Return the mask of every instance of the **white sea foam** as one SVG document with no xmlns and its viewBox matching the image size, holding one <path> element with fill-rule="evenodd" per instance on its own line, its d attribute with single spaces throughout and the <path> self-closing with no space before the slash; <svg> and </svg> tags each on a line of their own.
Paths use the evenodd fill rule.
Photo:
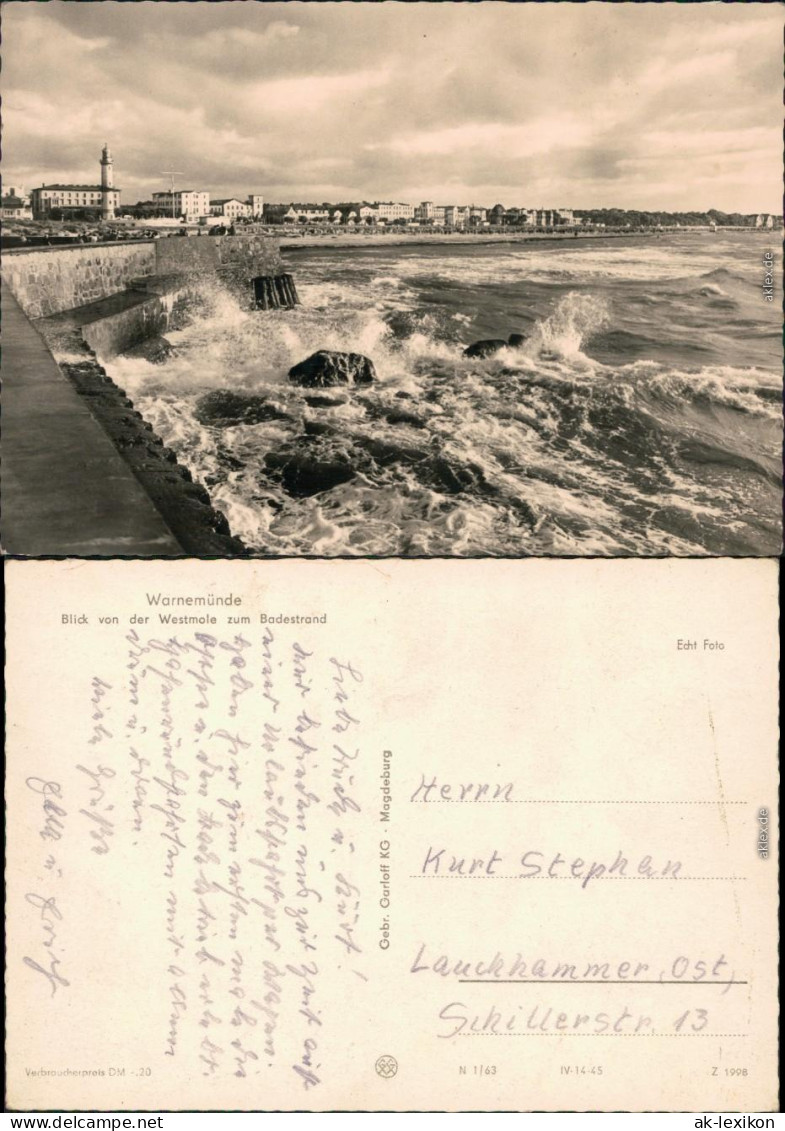
<svg viewBox="0 0 785 1131">
<path fill-rule="evenodd" d="M 460 256 L 391 256 L 389 249 L 355 266 L 347 259 L 337 272 L 322 259 L 297 282 L 304 303 L 294 311 L 247 312 L 219 286 L 209 289 L 194 325 L 168 335 L 178 352 L 161 365 L 124 357 L 111 362 L 110 370 L 165 441 L 205 484 L 235 533 L 261 553 L 334 555 L 611 554 L 775 552 L 778 542 L 776 473 L 781 422 L 777 365 L 749 365 L 750 343 L 736 344 L 725 314 L 712 314 L 710 301 L 694 305 L 689 333 L 704 352 L 717 340 L 734 365 L 713 358 L 702 364 L 595 354 L 597 343 L 619 326 L 645 340 L 640 318 L 650 279 L 711 273 L 722 260 L 714 247 L 699 254 L 650 247 L 578 249 L 539 249 Z M 532 268 L 576 272 L 582 264 L 584 282 L 603 274 L 631 280 L 628 293 L 599 286 L 559 288 L 534 320 L 522 297 L 529 337 L 525 344 L 484 359 L 463 357 L 468 326 L 480 319 L 480 335 L 506 334 L 516 315 L 491 323 L 495 280 L 531 279 Z M 339 403 L 315 407 L 287 379 L 288 368 L 318 349 L 348 350 L 372 357 L 379 380 L 369 388 L 323 390 Z M 223 389 L 259 397 L 288 418 L 222 428 L 200 424 L 194 412 L 203 393 Z M 347 469 L 352 479 L 312 495 L 297 494 L 266 461 L 272 453 L 279 467 L 289 461 Z M 653 342 L 665 341 L 680 299 L 662 299 L 661 320 L 647 330 Z M 453 309 L 479 279 L 487 289 L 487 305 Z M 636 274 L 636 262 L 651 253 L 652 275 Z M 418 286 L 430 287 L 428 305 L 418 300 Z M 762 336 L 757 357 L 772 355 Z"/>
</svg>

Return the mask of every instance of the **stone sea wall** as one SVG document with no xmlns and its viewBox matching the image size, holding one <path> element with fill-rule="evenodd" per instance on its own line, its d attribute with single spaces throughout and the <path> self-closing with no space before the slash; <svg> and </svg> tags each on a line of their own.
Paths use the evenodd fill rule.
<svg viewBox="0 0 785 1131">
<path fill-rule="evenodd" d="M 116 385 L 96 359 L 86 356 L 82 361 L 60 362 L 60 367 L 86 402 L 92 415 L 101 425 L 166 522 L 186 556 L 209 557 L 245 557 L 249 553 L 243 543 L 232 535 L 224 515 L 213 507 L 208 492 L 202 484 L 194 482 L 188 469 L 180 465 L 174 452 L 165 446 L 120 387 Z"/>
<path fill-rule="evenodd" d="M 220 273 L 241 278 L 250 288 L 250 280 L 256 276 L 280 274 L 284 269 L 277 241 L 254 235 L 217 237 L 169 237 L 155 240 L 6 250 L 2 258 L 2 276 L 28 317 L 38 318 L 73 309 L 124 291 L 135 279 L 156 275 Z"/>
<path fill-rule="evenodd" d="M 284 270 L 277 241 L 251 234 L 246 235 L 215 237 L 168 238 L 155 241 L 156 259 L 156 273 L 161 274 L 213 272 L 232 269 L 240 269 L 249 279 L 255 275 L 275 275 Z"/>
<path fill-rule="evenodd" d="M 155 242 L 141 241 L 64 247 L 5 250 L 2 257 L 2 276 L 26 314 L 32 318 L 42 317 L 87 304 L 124 290 L 134 278 L 154 274 L 156 270 Z"/>
<path fill-rule="evenodd" d="M 121 311 L 103 316 L 93 321 L 82 324 L 81 329 L 82 338 L 100 360 L 107 360 L 148 339 L 163 334 L 169 327 L 169 317 L 179 293 L 175 292 L 164 295 L 154 295 L 134 306 Z"/>
<path fill-rule="evenodd" d="M 100 362 L 147 339 L 152 345 L 194 288 L 195 279 L 213 274 L 244 291 L 250 304 L 254 295 L 254 281 L 261 276 L 277 279 L 284 273 L 277 241 L 254 236 L 176 237 L 158 240 L 12 250 L 3 253 L 2 277 L 28 319 L 33 319 L 66 376 L 154 504 L 185 555 L 201 557 L 243 557 L 249 554 L 242 541 L 233 536 L 223 514 L 213 507 L 205 486 L 196 482 L 144 420 L 124 392 L 110 378 Z M 292 283 L 290 301 L 297 301 Z"/>
</svg>

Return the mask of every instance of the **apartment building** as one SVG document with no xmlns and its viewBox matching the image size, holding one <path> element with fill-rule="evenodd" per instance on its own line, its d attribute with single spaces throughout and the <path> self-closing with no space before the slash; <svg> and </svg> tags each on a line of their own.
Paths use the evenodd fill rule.
<svg viewBox="0 0 785 1131">
<path fill-rule="evenodd" d="M 33 189 L 31 193 L 32 214 L 34 219 L 46 219 L 55 211 L 64 212 L 102 209 L 104 202 L 104 188 L 100 185 L 84 185 L 52 184 Z M 120 190 L 109 190 L 110 206 L 115 210 L 120 206 Z"/>
<path fill-rule="evenodd" d="M 444 220 L 445 226 L 460 229 L 465 227 L 467 223 L 469 212 L 468 206 L 446 206 L 444 210 Z"/>
<path fill-rule="evenodd" d="M 520 209 L 520 223 L 539 229 L 572 226 L 576 223 L 572 209 Z"/>
<path fill-rule="evenodd" d="M 195 190 L 177 190 L 173 192 L 169 191 L 153 193 L 153 200 L 166 214 L 185 218 L 191 220 L 210 215 L 210 192 Z"/>
<path fill-rule="evenodd" d="M 374 202 L 373 207 L 377 221 L 389 222 L 396 220 L 410 220 L 415 218 L 415 207 L 411 204 L 392 202 Z"/>
<path fill-rule="evenodd" d="M 331 210 L 330 218 L 332 223 L 339 224 L 355 225 L 359 219 L 359 206 L 351 204 L 339 204 Z"/>
<path fill-rule="evenodd" d="M 283 221 L 288 222 L 315 222 L 328 222 L 330 218 L 330 210 L 328 206 L 308 203 L 292 203 L 283 214 Z"/>
<path fill-rule="evenodd" d="M 25 196 L 24 190 L 11 187 L 2 197 L 0 201 L 0 216 L 5 219 L 32 219 L 33 215 L 30 198 Z"/>
<path fill-rule="evenodd" d="M 236 198 L 230 198 L 226 199 L 218 199 L 210 202 L 210 215 L 213 217 L 219 217 L 231 222 L 240 217 L 250 217 L 252 214 L 252 207 L 250 203 L 244 202 Z"/>
<path fill-rule="evenodd" d="M 445 207 L 436 205 L 432 202 L 426 200 L 416 207 L 414 211 L 414 218 L 421 223 L 437 226 L 443 226 L 445 222 Z"/>
</svg>

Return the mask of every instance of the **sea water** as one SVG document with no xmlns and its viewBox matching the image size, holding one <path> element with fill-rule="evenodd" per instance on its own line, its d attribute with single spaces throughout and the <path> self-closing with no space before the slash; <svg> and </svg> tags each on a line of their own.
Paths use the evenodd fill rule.
<svg viewBox="0 0 785 1131">
<path fill-rule="evenodd" d="M 781 254 L 770 233 L 718 232 L 531 243 L 300 248 L 285 253 L 302 302 L 295 310 L 251 312 L 214 281 L 206 281 L 188 326 L 168 335 L 175 352 L 162 364 L 120 357 L 107 367 L 158 433 L 208 490 L 235 533 L 257 554 L 443 556 L 490 555 L 772 555 L 781 549 L 782 364 L 780 295 L 765 301 L 765 253 L 771 251 L 777 279 Z M 372 358 L 379 379 L 371 386 L 308 391 L 289 384 L 288 369 L 318 349 L 349 350 Z M 226 427 L 200 422 L 202 397 L 217 389 L 263 397 L 277 418 Z M 506 338 L 513 332 L 527 335 L 524 344 L 484 359 L 465 358 L 462 350 L 476 338 Z M 306 470 L 303 478 L 284 474 L 287 466 Z"/>
</svg>

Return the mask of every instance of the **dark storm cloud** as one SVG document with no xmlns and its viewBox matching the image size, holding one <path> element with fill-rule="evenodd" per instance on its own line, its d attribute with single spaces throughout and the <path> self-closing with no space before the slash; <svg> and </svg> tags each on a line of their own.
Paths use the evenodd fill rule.
<svg viewBox="0 0 785 1131">
<path fill-rule="evenodd" d="M 104 139 L 112 143 L 125 201 L 145 197 L 163 185 L 161 170 L 176 168 L 194 186 L 222 195 L 260 191 L 271 199 L 395 198 L 588 206 L 691 207 L 777 211 L 781 182 L 781 8 L 762 5 L 424 3 L 22 3 L 12 0 L 4 8 L 5 177 L 30 185 L 61 178 L 89 178 Z"/>
</svg>

